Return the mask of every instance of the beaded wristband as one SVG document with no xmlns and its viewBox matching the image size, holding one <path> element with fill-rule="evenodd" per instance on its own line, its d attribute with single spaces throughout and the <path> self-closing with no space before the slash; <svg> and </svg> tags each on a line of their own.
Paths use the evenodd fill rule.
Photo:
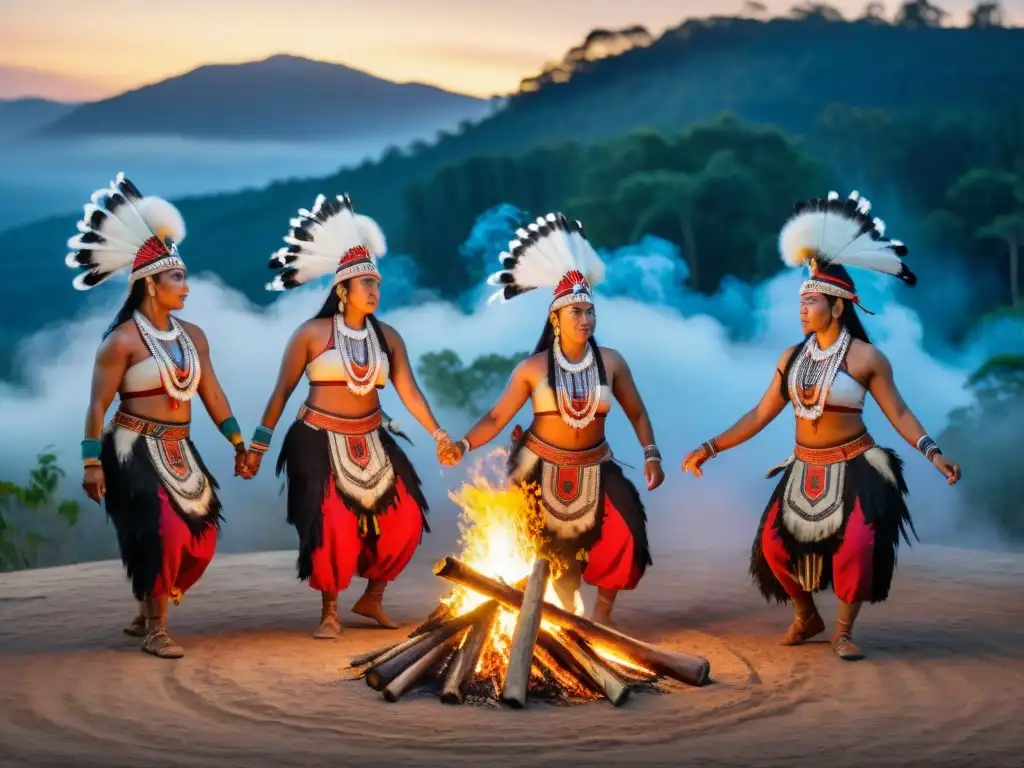
<svg viewBox="0 0 1024 768">
<path fill-rule="evenodd" d="M 241 435 L 241 430 L 236 418 L 233 415 L 228 417 L 218 424 L 218 429 L 231 443 L 236 444 L 236 440 L 231 439 L 237 435 L 239 439 L 237 442 L 245 442 Z"/>
<path fill-rule="evenodd" d="M 941 453 L 941 451 L 934 439 L 925 433 L 917 442 L 917 448 L 930 462 L 936 453 Z"/>
<path fill-rule="evenodd" d="M 714 438 L 702 444 L 709 454 L 709 458 L 713 458 L 717 456 L 719 451 L 717 449 Z"/>
<path fill-rule="evenodd" d="M 272 440 L 273 430 L 263 426 L 258 426 L 254 431 L 253 436 L 250 441 L 250 449 L 257 453 L 264 453 L 269 450 L 270 444 Z"/>
<path fill-rule="evenodd" d="M 101 440 L 94 438 L 86 438 L 81 441 L 81 457 L 83 461 L 98 460 L 101 453 Z"/>
<path fill-rule="evenodd" d="M 447 431 L 439 427 L 432 434 L 432 439 L 436 442 L 446 441 L 450 442 L 451 439 Z"/>
<path fill-rule="evenodd" d="M 644 459 L 645 463 L 650 462 L 661 462 L 662 458 L 659 450 L 655 444 L 643 447 Z"/>
<path fill-rule="evenodd" d="M 463 453 L 467 454 L 472 450 L 471 445 L 469 440 L 465 437 L 460 440 L 460 444 L 463 448 Z"/>
</svg>

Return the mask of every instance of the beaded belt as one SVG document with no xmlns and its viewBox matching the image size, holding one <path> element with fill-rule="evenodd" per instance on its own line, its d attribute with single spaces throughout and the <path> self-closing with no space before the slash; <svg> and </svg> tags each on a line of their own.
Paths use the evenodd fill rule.
<svg viewBox="0 0 1024 768">
<path fill-rule="evenodd" d="M 146 419 L 117 410 L 113 417 L 112 422 L 118 426 L 143 435 L 164 440 L 180 441 L 188 438 L 190 433 L 189 423 L 169 424 Z"/>
<path fill-rule="evenodd" d="M 598 445 L 589 449 L 577 451 L 562 449 L 552 446 L 536 437 L 531 431 L 525 435 L 524 446 L 549 463 L 564 467 L 593 465 L 601 462 L 611 452 L 607 443 L 603 441 Z"/>
<path fill-rule="evenodd" d="M 876 445 L 870 433 L 865 433 L 859 437 L 842 445 L 828 448 L 809 448 L 796 444 L 794 451 L 794 456 L 807 464 L 825 465 L 852 460 Z"/>
<path fill-rule="evenodd" d="M 382 426 L 382 417 L 380 408 L 365 416 L 354 418 L 343 417 L 329 414 L 311 408 L 303 403 L 299 409 L 296 418 L 311 426 L 319 428 L 330 432 L 348 435 L 360 435 L 372 432 Z"/>
</svg>

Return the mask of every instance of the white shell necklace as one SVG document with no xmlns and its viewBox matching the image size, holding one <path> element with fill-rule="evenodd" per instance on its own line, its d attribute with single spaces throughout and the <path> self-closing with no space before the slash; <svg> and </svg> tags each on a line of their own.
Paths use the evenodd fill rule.
<svg viewBox="0 0 1024 768">
<path fill-rule="evenodd" d="M 167 330 L 157 329 L 141 312 L 135 311 L 133 318 L 144 342 L 156 362 L 163 388 L 170 398 L 180 402 L 187 402 L 196 394 L 201 376 L 201 368 L 199 354 L 193 342 L 183 327 L 173 316 L 169 317 L 171 328 Z M 184 364 L 179 368 L 174 359 L 170 347 L 175 342 L 179 343 Z"/>
<path fill-rule="evenodd" d="M 595 355 L 592 346 L 588 343 L 584 356 L 579 363 L 571 363 L 565 356 L 556 337 L 553 346 L 553 355 L 555 363 L 556 399 L 561 418 L 569 426 L 575 429 L 583 429 L 588 426 L 595 420 L 600 401 L 600 379 Z M 574 400 L 583 400 L 583 406 L 577 409 L 574 405 Z"/>
<path fill-rule="evenodd" d="M 365 329 L 352 329 L 345 324 L 341 313 L 334 315 L 334 336 L 335 346 L 342 360 L 347 378 L 346 386 L 353 394 L 361 396 L 373 391 L 382 368 L 383 353 L 378 339 L 368 321 Z M 353 349 L 357 344 L 365 349 L 365 355 L 358 355 L 364 358 L 365 362 L 354 359 L 360 350 Z M 359 376 L 355 370 L 355 365 L 366 366 L 366 374 Z"/>
<path fill-rule="evenodd" d="M 828 394 L 849 348 L 852 338 L 847 328 L 843 326 L 837 339 L 828 348 L 823 350 L 819 347 L 816 335 L 811 335 L 805 343 L 791 369 L 788 381 L 790 396 L 797 417 L 815 422 L 823 413 Z M 814 402 L 809 406 L 805 405 L 812 397 Z"/>
</svg>

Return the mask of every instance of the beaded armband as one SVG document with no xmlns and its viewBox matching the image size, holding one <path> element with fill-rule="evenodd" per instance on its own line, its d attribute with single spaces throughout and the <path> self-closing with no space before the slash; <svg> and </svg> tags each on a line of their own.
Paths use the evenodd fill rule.
<svg viewBox="0 0 1024 768">
<path fill-rule="evenodd" d="M 259 425 L 255 430 L 250 442 L 250 449 L 254 452 L 262 454 L 268 451 L 269 449 L 273 434 L 273 430 Z"/>
</svg>

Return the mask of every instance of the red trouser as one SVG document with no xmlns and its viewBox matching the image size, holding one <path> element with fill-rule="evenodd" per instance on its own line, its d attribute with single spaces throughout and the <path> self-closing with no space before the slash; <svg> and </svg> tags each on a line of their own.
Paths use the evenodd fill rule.
<svg viewBox="0 0 1024 768">
<path fill-rule="evenodd" d="M 849 604 L 870 599 L 872 584 L 874 544 L 875 536 L 873 526 L 866 523 L 859 501 L 855 505 L 847 522 L 839 548 L 832 557 L 832 578 L 833 590 L 839 600 Z M 798 599 L 807 594 L 793 576 L 790 569 L 790 556 L 775 528 L 780 502 L 776 501 L 769 512 L 762 533 L 762 550 L 772 572 L 791 598 Z"/>
<path fill-rule="evenodd" d="M 377 517 L 380 533 L 371 547 L 372 540 L 359 536 L 359 516 L 350 510 L 335 491 L 333 478 L 329 481 L 321 508 L 322 520 L 322 543 L 312 554 L 312 573 L 308 584 L 314 589 L 327 592 L 341 592 L 348 587 L 354 574 L 372 581 L 393 581 L 400 575 L 411 559 L 420 541 L 423 525 L 421 509 L 408 492 L 401 478 L 396 476 L 397 502 Z"/>
<path fill-rule="evenodd" d="M 606 497 L 604 504 L 604 517 L 601 529 L 601 536 L 589 551 L 588 560 L 582 576 L 583 580 L 595 587 L 613 590 L 630 590 L 636 587 L 643 573 L 634 556 L 634 540 L 631 532 L 621 514 Z"/>
<path fill-rule="evenodd" d="M 153 597 L 169 596 L 179 598 L 199 580 L 214 557 L 217 541 L 217 528 L 212 525 L 208 526 L 201 535 L 196 536 L 172 506 L 164 488 L 160 486 L 157 490 L 160 506 L 159 532 L 162 549 L 161 567 L 152 590 Z"/>
</svg>

